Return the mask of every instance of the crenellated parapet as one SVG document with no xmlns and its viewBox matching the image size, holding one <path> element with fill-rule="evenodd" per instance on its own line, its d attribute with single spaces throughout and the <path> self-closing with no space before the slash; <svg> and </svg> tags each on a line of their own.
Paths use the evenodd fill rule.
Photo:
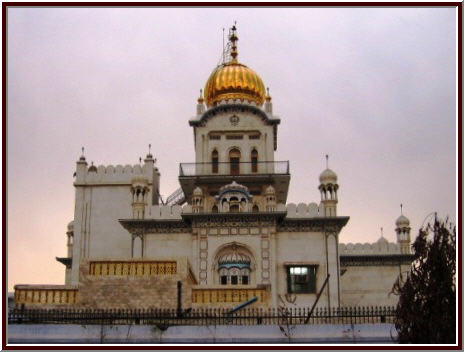
<svg viewBox="0 0 464 352">
<path fill-rule="evenodd" d="M 146 163 L 143 165 L 111 165 L 106 166 L 100 165 L 97 167 L 92 166 L 88 167 L 82 164 L 78 166 L 76 173 L 76 178 L 75 185 L 90 184 L 130 184 L 135 176 L 145 176 L 151 183 L 155 172 L 159 171 L 153 167 L 153 163 Z"/>
<path fill-rule="evenodd" d="M 287 213 L 287 218 L 308 218 L 321 217 L 323 216 L 321 208 L 315 203 L 313 202 L 308 204 L 300 203 L 297 205 L 294 203 L 289 203 L 285 206 Z M 278 204 L 277 210 L 281 209 L 282 204 Z"/>
<path fill-rule="evenodd" d="M 339 255 L 376 255 L 401 254 L 399 245 L 393 242 L 389 242 L 382 236 L 377 242 L 373 243 L 350 243 L 346 244 L 342 243 L 339 244 Z"/>
</svg>

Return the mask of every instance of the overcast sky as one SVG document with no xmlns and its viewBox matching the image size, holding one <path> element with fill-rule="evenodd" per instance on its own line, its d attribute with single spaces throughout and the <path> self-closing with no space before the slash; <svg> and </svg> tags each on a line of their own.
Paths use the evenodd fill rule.
<svg viewBox="0 0 464 352">
<path fill-rule="evenodd" d="M 146 154 L 149 142 L 161 172 L 161 194 L 165 197 L 178 188 L 178 162 L 194 162 L 193 132 L 187 121 L 195 112 L 197 95 L 221 57 L 223 27 L 228 28 L 237 20 L 239 60 L 257 72 L 273 95 L 274 111 L 281 119 L 276 160 L 290 160 L 291 179 L 288 202 L 319 202 L 318 177 L 325 166 L 325 153 L 330 155 L 329 165 L 339 176 L 339 215 L 351 216 L 340 236 L 342 242 L 375 242 L 380 236 L 381 226 L 388 241 L 395 241 L 394 222 L 400 214 L 400 203 L 404 204 L 404 214 L 410 218 L 414 237 L 426 216 L 433 210 L 454 220 L 456 211 L 456 41 L 455 8 L 387 8 L 212 9 L 106 8 L 70 9 L 9 8 L 8 16 L 8 289 L 19 283 L 64 283 L 64 266 L 54 260 L 56 256 L 66 256 L 66 224 L 73 219 L 74 203 L 73 173 L 82 145 L 88 161 L 97 164 L 134 164 Z"/>
</svg>

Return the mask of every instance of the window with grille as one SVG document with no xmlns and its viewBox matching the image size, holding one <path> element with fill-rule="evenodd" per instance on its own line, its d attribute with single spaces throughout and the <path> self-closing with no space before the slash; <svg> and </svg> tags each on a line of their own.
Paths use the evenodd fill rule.
<svg viewBox="0 0 464 352">
<path fill-rule="evenodd" d="M 299 265 L 297 266 L 287 266 L 287 289 L 288 293 L 316 293 L 316 277 L 317 265 Z"/>
</svg>

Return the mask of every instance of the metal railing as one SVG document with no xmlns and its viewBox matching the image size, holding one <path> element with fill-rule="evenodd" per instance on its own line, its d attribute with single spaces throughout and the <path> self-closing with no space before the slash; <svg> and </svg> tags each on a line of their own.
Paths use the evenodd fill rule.
<svg viewBox="0 0 464 352">
<path fill-rule="evenodd" d="M 189 163 L 180 163 L 179 168 L 179 176 L 193 176 L 216 175 L 249 175 L 272 174 L 278 174 L 287 175 L 290 173 L 289 166 L 289 161 L 263 161 L 253 162 L 219 162 Z"/>
<path fill-rule="evenodd" d="M 168 197 L 166 201 L 166 205 L 172 206 L 175 205 L 180 205 L 185 202 L 185 195 L 182 189 L 183 188 L 179 188 L 175 191 L 169 196 Z"/>
<path fill-rule="evenodd" d="M 305 324 L 310 311 L 311 307 L 299 308 L 282 308 L 249 308 L 240 310 L 232 314 L 230 309 L 221 308 L 191 309 L 180 311 L 173 309 L 37 309 L 13 309 L 8 312 L 8 324 L 14 324 L 106 324 L 110 325 L 125 324 L 136 324 L 170 326 L 175 325 L 293 325 Z M 343 307 L 334 309 L 321 308 L 315 309 L 308 320 L 307 324 L 361 324 L 394 323 L 395 307 Z"/>
</svg>

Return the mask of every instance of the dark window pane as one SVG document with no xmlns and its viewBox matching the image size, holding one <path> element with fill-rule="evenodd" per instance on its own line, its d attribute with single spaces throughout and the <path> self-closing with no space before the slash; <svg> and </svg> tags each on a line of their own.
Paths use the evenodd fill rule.
<svg viewBox="0 0 464 352">
<path fill-rule="evenodd" d="M 230 173 L 233 175 L 238 175 L 240 173 L 239 166 L 239 158 L 230 158 Z"/>
<path fill-rule="evenodd" d="M 238 276 L 234 276 L 236 275 L 232 276 L 231 277 L 231 284 L 233 285 L 237 285 L 238 283 Z"/>
<path fill-rule="evenodd" d="M 316 274 L 316 270 L 317 266 L 311 265 L 313 266 L 291 266 L 287 267 L 287 284 L 289 293 L 315 293 L 316 287 L 315 288 Z"/>
<path fill-rule="evenodd" d="M 244 285 L 248 285 L 248 276 L 242 276 L 242 284 Z"/>
<path fill-rule="evenodd" d="M 220 281 L 221 279 L 221 285 L 227 285 L 227 276 L 221 276 Z"/>
</svg>

